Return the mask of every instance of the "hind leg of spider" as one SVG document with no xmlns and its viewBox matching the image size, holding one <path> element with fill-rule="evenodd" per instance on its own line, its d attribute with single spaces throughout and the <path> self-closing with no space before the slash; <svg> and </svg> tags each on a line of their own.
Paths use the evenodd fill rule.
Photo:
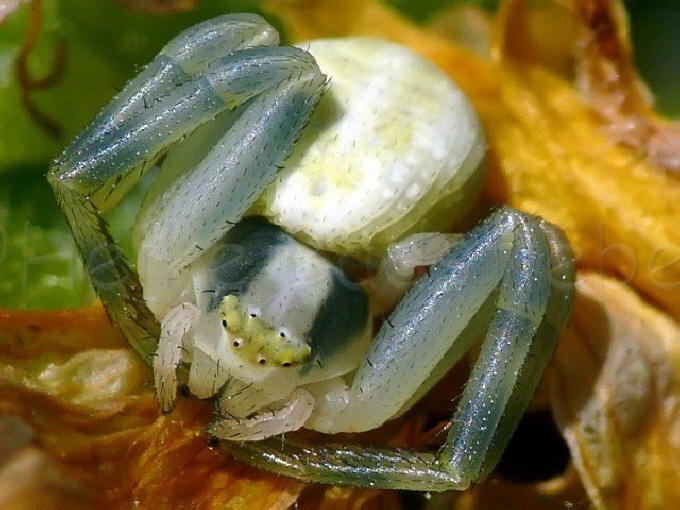
<svg viewBox="0 0 680 510">
<path fill-rule="evenodd" d="M 570 249 L 561 231 L 541 220 L 506 208 L 498 211 L 453 248 L 417 282 L 383 326 L 354 377 L 335 409 L 314 408 L 315 429 L 327 422 L 329 432 L 373 429 L 405 409 L 419 398 L 469 349 L 476 338 L 483 337 L 481 352 L 453 416 L 445 444 L 437 454 L 336 445 L 317 446 L 286 436 L 285 441 L 273 438 L 258 443 L 238 444 L 223 442 L 223 448 L 248 463 L 303 480 L 331 484 L 434 491 L 465 489 L 490 473 L 529 402 L 554 349 L 559 332 L 563 329 L 570 312 L 573 293 L 573 264 Z"/>
</svg>

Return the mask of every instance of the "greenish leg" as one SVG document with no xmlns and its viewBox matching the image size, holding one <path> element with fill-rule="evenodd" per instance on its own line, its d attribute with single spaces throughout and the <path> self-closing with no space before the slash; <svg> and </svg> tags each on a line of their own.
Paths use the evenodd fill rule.
<svg viewBox="0 0 680 510">
<path fill-rule="evenodd" d="M 471 286 L 482 295 L 485 291 L 496 292 L 494 316 L 483 343 L 480 355 L 452 420 L 446 442 L 437 454 L 336 445 L 313 446 L 288 434 L 283 441 L 274 437 L 258 443 L 236 444 L 222 441 L 222 447 L 239 459 L 275 472 L 311 482 L 384 488 L 431 491 L 465 489 L 486 476 L 494 466 L 528 404 L 551 356 L 559 333 L 564 327 L 570 313 L 573 290 L 573 268 L 571 254 L 562 232 L 538 219 L 504 208 L 467 236 L 466 240 L 484 245 L 485 255 L 465 242 L 455 246 L 425 279 L 426 284 L 418 282 L 400 305 L 400 310 L 408 310 L 410 299 L 422 309 L 436 309 L 436 305 L 417 296 L 426 286 L 435 291 L 435 300 L 448 299 L 446 289 L 452 285 L 451 276 L 463 274 L 468 279 L 460 285 Z M 412 360 L 415 352 L 405 355 L 413 346 L 396 331 L 402 319 L 398 309 L 385 327 L 395 329 L 395 334 L 384 337 L 397 342 L 397 347 L 377 346 L 372 351 L 385 350 L 390 365 L 399 364 L 399 359 Z M 480 263 L 491 249 L 506 263 L 499 286 L 486 283 L 479 289 L 480 271 L 487 271 L 487 262 Z M 363 365 L 359 370 L 359 388 L 369 380 L 381 395 L 379 379 L 389 369 L 369 352 L 370 365 L 379 366 L 381 374 L 373 374 Z M 460 344 L 461 351 L 470 346 L 468 340 L 453 338 L 443 349 L 455 358 L 463 354 L 452 345 Z M 428 328 L 438 320 L 423 312 L 420 324 L 408 334 L 418 338 L 420 327 Z M 405 361 L 409 366 L 393 368 L 406 380 L 413 362 Z M 434 364 L 431 374 L 441 376 L 441 364 Z M 370 399 L 363 395 L 356 407 L 361 409 Z M 506 254 L 508 233 L 513 237 L 510 252 Z M 388 377 L 387 387 L 393 389 L 397 383 Z M 419 383 L 431 386 L 433 381 L 427 377 Z M 435 343 L 426 338 L 428 349 Z M 403 318 L 405 325 L 414 320 Z"/>
<path fill-rule="evenodd" d="M 157 56 L 135 77 L 131 80 L 119 94 L 101 110 L 89 126 L 82 131 L 62 154 L 61 159 L 67 161 L 73 160 L 86 147 L 98 141 L 103 134 L 123 124 L 131 118 L 139 114 L 192 77 L 204 73 L 209 64 L 221 56 L 237 51 L 256 46 L 273 46 L 278 44 L 278 33 L 259 16 L 250 14 L 229 14 L 196 25 L 184 31 L 166 45 Z"/>
<path fill-rule="evenodd" d="M 229 199 L 240 203 L 253 202 L 276 174 L 308 119 L 325 87 L 325 79 L 310 54 L 295 48 L 257 46 L 277 39 L 257 25 L 260 18 L 238 16 L 231 18 L 214 20 L 180 35 L 177 41 L 171 42 L 160 56 L 122 91 L 118 98 L 98 116 L 92 126 L 76 139 L 53 164 L 48 175 L 60 205 L 68 220 L 82 258 L 97 293 L 111 317 L 134 348 L 147 360 L 155 350 L 160 332 L 158 322 L 146 305 L 138 276 L 128 263 L 109 233 L 103 213 L 116 205 L 124 194 L 169 147 L 224 111 L 237 110 L 247 103 L 251 107 L 242 109 L 243 124 L 253 123 L 255 131 L 242 130 L 238 134 L 250 142 L 250 150 L 264 155 L 261 160 L 262 175 L 249 181 L 256 184 L 241 190 L 246 196 L 235 195 Z M 226 39 L 235 48 L 245 48 L 221 59 L 214 59 L 214 47 Z M 289 131 L 283 137 L 261 126 L 269 121 L 273 130 L 285 128 Z M 224 166 L 221 172 L 242 172 L 242 168 Z M 248 24 L 254 35 L 246 36 L 240 28 Z M 234 22 L 240 29 L 228 31 Z M 253 74 L 251 66 L 260 71 Z M 188 264 L 190 259 L 178 262 Z"/>
</svg>

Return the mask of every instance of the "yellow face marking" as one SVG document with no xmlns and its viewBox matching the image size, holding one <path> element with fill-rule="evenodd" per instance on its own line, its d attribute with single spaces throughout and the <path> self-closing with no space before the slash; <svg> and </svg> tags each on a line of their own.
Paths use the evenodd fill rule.
<svg viewBox="0 0 680 510">
<path fill-rule="evenodd" d="M 232 348 L 243 359 L 255 365 L 288 367 L 298 365 L 308 360 L 311 354 L 311 347 L 303 339 L 295 338 L 279 330 L 269 327 L 258 315 L 245 311 L 239 298 L 233 295 L 228 295 L 223 298 L 219 308 L 222 324 L 228 333 Z"/>
</svg>

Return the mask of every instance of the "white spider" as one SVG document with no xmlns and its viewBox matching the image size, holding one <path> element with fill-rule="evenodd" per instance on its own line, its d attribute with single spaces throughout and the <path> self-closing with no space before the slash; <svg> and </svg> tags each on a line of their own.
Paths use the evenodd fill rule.
<svg viewBox="0 0 680 510">
<path fill-rule="evenodd" d="M 248 442 L 224 444 L 238 459 L 298 478 L 329 483 L 427 490 L 461 489 L 484 477 L 493 467 L 533 393 L 571 310 L 573 267 L 569 247 L 560 230 L 540 219 L 503 207 L 464 237 L 414 231 L 443 229 L 468 209 L 480 188 L 484 140 L 477 118 L 461 92 L 434 67 L 397 45 L 366 39 L 316 41 L 299 48 L 278 46 L 278 35 L 259 16 L 227 15 L 198 25 L 177 36 L 99 115 L 54 162 L 49 176 L 97 291 L 113 320 L 140 354 L 153 357 L 156 390 L 163 411 L 171 411 L 181 381 L 199 398 L 216 397 L 217 413 L 209 431 L 220 439 Z M 482 350 L 454 415 L 445 445 L 437 454 L 369 449 L 353 446 L 309 446 L 294 439 L 278 440 L 271 437 L 303 427 L 327 433 L 370 430 L 410 408 L 480 339 Z M 160 171 L 140 211 L 136 228 L 138 277 L 121 255 L 102 218 L 151 164 L 162 161 Z M 366 291 L 339 262 L 350 257 L 365 262 L 384 259 Z M 417 266 L 432 266 L 415 282 L 371 341 L 373 316 L 397 301 L 412 282 Z"/>
</svg>

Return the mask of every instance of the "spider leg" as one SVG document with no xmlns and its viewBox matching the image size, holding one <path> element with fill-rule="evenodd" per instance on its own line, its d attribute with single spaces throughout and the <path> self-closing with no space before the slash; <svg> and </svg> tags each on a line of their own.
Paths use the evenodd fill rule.
<svg viewBox="0 0 680 510">
<path fill-rule="evenodd" d="M 160 331 L 158 323 L 145 302 L 138 276 L 130 267 L 109 233 L 102 213 L 115 206 L 125 192 L 166 149 L 222 112 L 242 108 L 242 114 L 234 126 L 238 130 L 226 141 L 236 144 L 230 154 L 231 159 L 202 182 L 218 201 L 229 193 L 231 203 L 237 203 L 227 221 L 236 221 L 275 176 L 307 121 L 325 87 L 325 79 L 309 54 L 296 48 L 249 46 L 273 40 L 254 17 L 221 18 L 186 32 L 168 45 L 161 56 L 135 80 L 95 120 L 93 126 L 77 139 L 51 166 L 48 176 L 60 205 L 68 220 L 81 256 L 97 293 L 111 317 L 135 349 L 146 358 L 154 351 Z M 195 242 L 188 241 L 192 220 L 188 220 L 183 235 L 173 246 L 189 257 L 196 254 Z M 221 40 L 231 41 L 230 48 L 241 49 L 216 60 L 213 51 Z M 229 26 L 241 27 L 254 20 L 254 33 L 247 36 L 239 30 L 230 31 Z M 258 165 L 242 166 L 251 150 Z M 195 220 L 199 213 L 194 199 L 194 215 L 182 211 Z M 192 261 L 185 257 L 179 263 L 187 264 Z M 150 101 L 145 99 L 147 93 L 155 97 Z M 187 48 L 199 48 L 193 55 Z M 141 87 L 143 95 L 135 92 Z"/>
<path fill-rule="evenodd" d="M 508 209 L 502 209 L 468 235 L 466 241 L 475 240 L 477 248 L 464 242 L 455 246 L 407 295 L 378 335 L 367 356 L 370 361 L 359 368 L 348 393 L 350 404 L 337 415 L 341 421 L 347 417 L 361 429 L 377 426 L 411 400 L 410 394 L 422 394 L 422 386 L 429 388 L 468 348 L 478 333 L 476 324 L 469 338 L 456 336 L 458 332 L 471 333 L 470 327 L 452 325 L 446 315 L 454 315 L 474 323 L 474 313 L 493 303 L 492 319 L 482 344 L 482 349 L 452 420 L 446 442 L 437 454 L 400 450 L 391 451 L 354 446 L 329 445 L 320 447 L 286 436 L 285 442 L 271 438 L 258 443 L 238 444 L 223 442 L 223 447 L 237 458 L 272 471 L 312 482 L 433 491 L 465 489 L 488 474 L 495 464 L 533 393 L 570 313 L 573 290 L 573 263 L 568 244 L 559 230 L 539 220 Z M 457 297 L 462 286 L 473 293 L 473 300 L 459 302 Z M 502 269 L 494 269 L 492 261 L 500 263 Z"/>
<path fill-rule="evenodd" d="M 400 241 L 389 246 L 384 257 L 381 261 L 375 276 L 368 281 L 367 290 L 370 296 L 372 312 L 375 316 L 383 315 L 393 309 L 414 281 L 415 270 L 419 267 L 430 266 L 436 263 L 455 243 L 460 241 L 463 236 L 459 234 L 429 233 L 415 233 Z"/>
<path fill-rule="evenodd" d="M 268 411 L 261 411 L 257 416 L 246 418 L 232 418 L 219 413 L 206 430 L 211 435 L 235 441 L 253 441 L 299 429 L 310 415 L 314 404 L 314 400 L 308 391 L 298 387 L 281 406 Z"/>
<path fill-rule="evenodd" d="M 244 49 L 257 46 L 273 46 L 278 44 L 278 33 L 261 17 L 251 14 L 228 14 L 193 26 L 185 30 L 167 44 L 154 59 L 135 77 L 130 81 L 118 95 L 101 110 L 87 128 L 80 132 L 70 146 L 66 148 L 61 158 L 67 161 L 76 157 L 79 151 L 97 141 L 101 136 L 143 111 L 192 77 L 204 72 L 210 63 L 220 56 Z"/>
<path fill-rule="evenodd" d="M 567 241 L 557 228 L 535 218 L 519 215 L 522 228 L 515 230 L 518 246 L 501 285 L 497 304 L 498 310 L 483 342 L 478 361 L 475 365 L 452 420 L 446 443 L 437 456 L 437 463 L 451 472 L 458 472 L 462 480 L 469 484 L 486 477 L 497 463 L 524 412 L 528 406 L 544 371 L 552 357 L 559 334 L 564 329 L 571 311 L 573 295 L 573 257 Z"/>
<path fill-rule="evenodd" d="M 175 400 L 178 382 L 177 369 L 182 359 L 183 337 L 190 330 L 192 323 L 199 313 L 197 308 L 192 303 L 180 303 L 164 315 L 161 325 L 161 333 L 157 351 L 153 359 L 154 381 L 158 400 L 163 411 L 168 412 L 172 409 Z"/>
<path fill-rule="evenodd" d="M 168 188 L 153 209 L 149 226 L 140 247 L 145 259 L 158 261 L 173 268 L 182 268 L 200 256 L 201 252 L 214 245 L 238 221 L 274 178 L 290 153 L 325 87 L 325 79 L 308 53 L 293 47 L 274 47 L 270 48 L 254 48 L 237 53 L 206 74 L 212 86 L 231 107 L 240 107 L 238 117 L 226 133 L 200 163 Z"/>
</svg>

